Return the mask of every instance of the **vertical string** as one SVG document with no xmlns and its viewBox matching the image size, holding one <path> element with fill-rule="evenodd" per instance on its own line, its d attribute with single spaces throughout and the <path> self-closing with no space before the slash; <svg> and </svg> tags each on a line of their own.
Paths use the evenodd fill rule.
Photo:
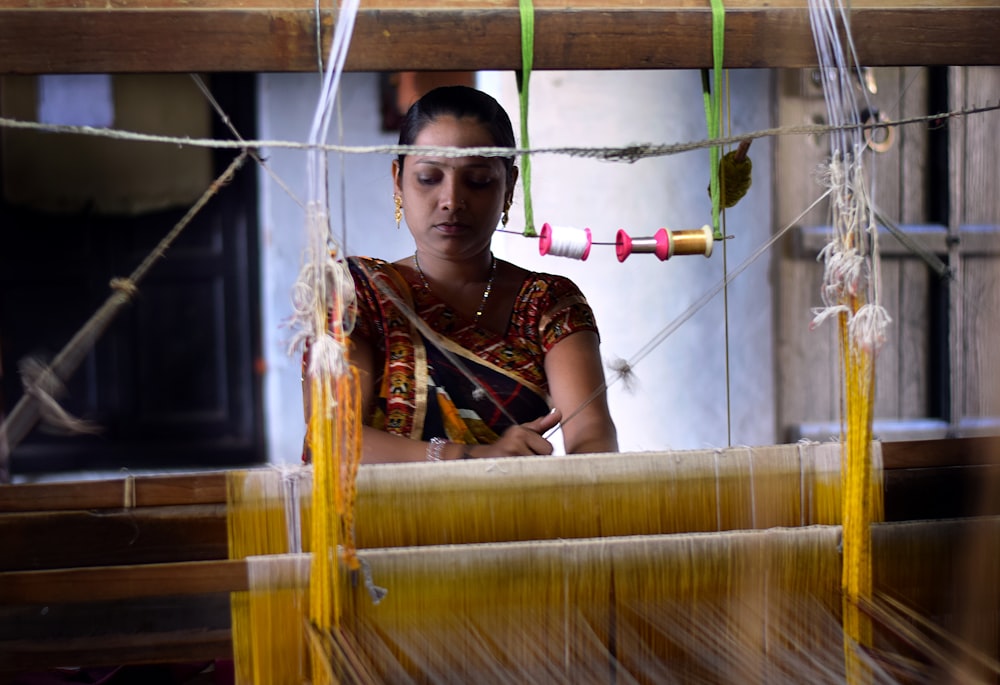
<svg viewBox="0 0 1000 685">
<path fill-rule="evenodd" d="M 713 58 L 713 77 L 714 85 L 709 82 L 708 70 L 701 70 L 704 105 L 709 138 L 713 140 L 720 138 L 723 118 L 723 81 L 722 77 L 724 49 L 725 12 L 722 0 L 711 0 L 712 14 Z M 728 272 L 725 232 L 720 226 L 722 195 L 720 165 L 721 153 L 718 145 L 711 145 L 710 150 L 709 188 L 712 208 L 713 239 L 723 241 L 723 266 L 724 278 Z M 727 444 L 732 445 L 732 437 L 729 340 L 728 293 L 728 279 L 724 279 L 726 284 L 723 289 L 724 321 L 724 350 Z"/>
<path fill-rule="evenodd" d="M 534 10 L 532 0 L 520 0 L 519 4 L 521 27 L 522 69 L 516 73 L 517 85 L 519 93 L 520 114 L 521 146 L 525 149 L 530 148 L 528 125 L 528 115 L 530 80 L 533 63 L 534 25 Z M 530 155 L 526 152 L 521 155 L 521 176 L 523 189 L 525 220 L 523 235 L 527 237 L 537 237 L 534 225 L 531 186 L 531 164 Z"/>
<path fill-rule="evenodd" d="M 728 278 L 723 291 L 724 321 L 724 348 L 726 411 L 727 445 L 732 446 L 731 378 L 730 367 L 730 338 L 728 300 Z M 724 277 L 728 272 L 728 256 L 725 223 L 725 213 L 721 215 L 722 229 L 720 233 L 722 237 L 722 253 L 723 271 Z M 729 79 L 727 71 L 726 78 L 726 124 L 727 134 L 731 134 L 731 109 L 729 97 Z M 718 178 L 721 183 L 721 174 L 714 166 L 713 178 Z M 713 199 L 713 212 L 719 210 Z M 725 192 L 725 188 L 719 188 L 720 197 Z"/>
</svg>

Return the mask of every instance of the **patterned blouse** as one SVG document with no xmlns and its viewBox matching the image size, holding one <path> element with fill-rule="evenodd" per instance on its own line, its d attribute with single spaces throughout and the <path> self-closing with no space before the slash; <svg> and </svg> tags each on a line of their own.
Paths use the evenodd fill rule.
<svg viewBox="0 0 1000 685">
<path fill-rule="evenodd" d="M 534 420 L 548 411 L 548 384 L 544 369 L 545 354 L 559 341 L 579 330 L 597 331 L 592 310 L 577 285 L 563 276 L 530 272 L 521 284 L 506 331 L 502 335 L 478 325 L 476 321 L 455 311 L 421 284 L 418 277 L 408 270 L 399 270 L 386 261 L 369 258 L 351 258 L 349 262 L 357 293 L 357 313 L 354 333 L 368 341 L 382 370 L 378 380 L 378 400 L 366 423 L 388 432 L 419 439 L 438 437 L 469 444 L 494 442 L 509 425 Z M 412 321 L 414 314 L 433 331 L 425 331 Z"/>
</svg>

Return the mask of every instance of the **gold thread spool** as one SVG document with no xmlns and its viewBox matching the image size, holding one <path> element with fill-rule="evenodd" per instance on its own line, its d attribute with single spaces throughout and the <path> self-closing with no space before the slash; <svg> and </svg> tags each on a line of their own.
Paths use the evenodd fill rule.
<svg viewBox="0 0 1000 685">
<path fill-rule="evenodd" d="M 673 249 L 672 255 L 695 255 L 702 254 L 706 257 L 710 257 L 713 250 L 714 241 L 711 229 L 707 224 L 700 229 L 686 230 L 676 230 L 670 232 Z"/>
</svg>

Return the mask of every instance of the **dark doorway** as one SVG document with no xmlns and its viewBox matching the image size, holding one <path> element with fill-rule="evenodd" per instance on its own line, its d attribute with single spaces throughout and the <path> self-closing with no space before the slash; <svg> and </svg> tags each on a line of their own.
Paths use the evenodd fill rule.
<svg viewBox="0 0 1000 685">
<path fill-rule="evenodd" d="M 137 297 L 121 311 L 66 383 L 61 405 L 73 416 L 90 422 L 100 430 L 92 435 L 57 433 L 39 424 L 10 452 L 10 470 L 15 480 L 28 480 L 51 472 L 121 469 L 223 468 L 255 464 L 264 461 L 260 376 L 259 283 L 256 171 L 250 161 L 207 204 L 140 284 Z M 3 370 L 0 409 L 8 415 L 24 393 L 18 368 L 23 360 L 50 361 L 108 297 L 111 279 L 128 276 L 190 208 L 185 205 L 132 214 L 110 214 L 98 211 L 50 212 L 43 207 L 28 207 L 0 198 L 0 364 Z M 256 135 L 253 74 L 214 74 L 206 80 L 215 99 L 244 138 Z M 219 149 L 210 154 L 215 176 L 228 166 L 237 152 Z M 211 136 L 228 139 L 234 136 L 212 111 Z"/>
</svg>

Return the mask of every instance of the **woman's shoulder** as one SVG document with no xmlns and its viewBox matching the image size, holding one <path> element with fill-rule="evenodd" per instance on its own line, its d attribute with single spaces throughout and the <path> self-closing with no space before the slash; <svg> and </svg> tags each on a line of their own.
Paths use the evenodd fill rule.
<svg viewBox="0 0 1000 685">
<path fill-rule="evenodd" d="M 352 256 L 347 259 L 349 265 L 352 269 L 371 270 L 383 270 L 391 264 L 385 260 L 373 257 L 363 256 Z"/>
<path fill-rule="evenodd" d="M 364 256 L 353 256 L 348 258 L 349 269 L 355 280 L 371 281 L 375 277 L 380 275 L 387 276 L 390 281 L 395 281 L 402 280 L 402 274 L 396 265 L 383 259 Z"/>
<path fill-rule="evenodd" d="M 562 275 L 543 272 L 530 271 L 525 269 L 520 269 L 523 273 L 521 289 L 521 293 L 541 292 L 560 297 L 567 295 L 582 295 L 582 291 L 572 279 Z"/>
</svg>

